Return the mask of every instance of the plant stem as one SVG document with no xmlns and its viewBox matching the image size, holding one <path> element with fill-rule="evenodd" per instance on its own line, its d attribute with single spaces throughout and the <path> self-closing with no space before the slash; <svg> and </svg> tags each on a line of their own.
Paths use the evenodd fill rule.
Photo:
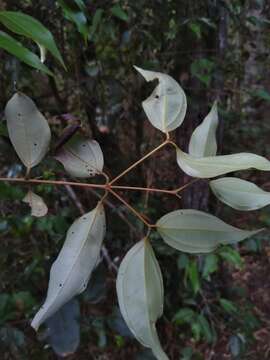
<svg viewBox="0 0 270 360">
<path fill-rule="evenodd" d="M 126 174 L 142 162 L 150 156 L 152 155 L 160 149 L 169 143 L 170 141 L 167 137 L 166 140 L 158 146 L 144 156 L 140 159 L 134 163 L 121 173 L 110 181 L 109 185 L 111 185 Z"/>
<path fill-rule="evenodd" d="M 145 220 L 141 214 L 128 203 L 118 194 L 110 188 L 109 191 L 109 192 L 125 205 L 128 209 L 132 211 L 136 216 L 137 217 L 149 228 L 152 228 L 156 226 L 153 224 L 151 224 Z"/>
<path fill-rule="evenodd" d="M 113 189 L 120 189 L 125 190 L 138 191 L 153 192 L 164 193 L 174 195 L 174 190 L 159 189 L 155 188 L 141 187 L 125 186 L 117 185 L 111 185 L 110 188 Z"/>
<path fill-rule="evenodd" d="M 61 186 L 66 185 L 82 187 L 96 188 L 105 189 L 107 188 L 107 184 L 99 184 L 83 183 L 66 181 L 50 180 L 31 179 L 21 178 L 12 178 L 0 177 L 0 181 L 14 182 L 25 183 L 34 184 L 38 184 L 59 185 Z"/>
</svg>

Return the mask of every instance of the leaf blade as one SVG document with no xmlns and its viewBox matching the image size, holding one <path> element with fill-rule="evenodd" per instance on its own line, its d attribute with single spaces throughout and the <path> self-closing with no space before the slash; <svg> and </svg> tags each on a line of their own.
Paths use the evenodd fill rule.
<svg viewBox="0 0 270 360">
<path fill-rule="evenodd" d="M 75 136 L 62 147 L 55 157 L 55 158 L 62 163 L 66 171 L 72 176 L 80 178 L 88 178 L 96 175 L 102 173 L 103 168 L 104 164 L 104 160 L 102 151 L 99 145 L 95 140 L 91 140 L 84 138 L 80 136 Z"/>
<path fill-rule="evenodd" d="M 164 360 L 168 360 L 168 358 L 162 349 L 159 341 L 155 326 L 155 322 L 161 315 L 163 311 L 163 283 L 159 267 L 150 244 L 147 239 L 143 239 L 132 247 L 125 256 L 120 266 L 117 278 L 117 292 L 118 300 L 121 312 L 129 328 L 140 343 L 147 347 L 150 347 L 157 359 Z"/>
<path fill-rule="evenodd" d="M 65 65 L 62 57 L 57 47 L 52 34 L 43 24 L 31 16 L 20 12 L 10 11 L 0 11 L 0 22 L 5 26 L 11 31 L 17 34 L 22 35 L 31 39 L 35 42 L 43 46 L 58 60 L 61 65 L 65 68 Z"/>
<path fill-rule="evenodd" d="M 42 197 L 41 197 L 30 190 L 29 190 L 25 197 L 24 197 L 22 201 L 26 203 L 30 206 L 31 210 L 31 215 L 37 217 L 42 217 L 46 215 L 48 211 L 48 208 Z"/>
<path fill-rule="evenodd" d="M 213 192 L 218 199 L 227 205 L 237 210 L 245 211 L 256 210 L 261 208 L 270 204 L 270 193 L 263 190 L 256 185 L 251 182 L 237 178 L 230 177 L 226 177 L 210 181 L 210 187 Z"/>
<path fill-rule="evenodd" d="M 16 57 L 21 61 L 30 66 L 47 74 L 48 75 L 53 76 L 53 73 L 42 63 L 37 55 L 30 51 L 26 48 L 19 42 L 9 35 L 2 31 L 0 31 L 0 48 L 2 48 L 12 55 Z"/>
<path fill-rule="evenodd" d="M 183 90 L 177 82 L 170 76 L 159 72 L 155 72 L 142 69 L 136 66 L 133 67 L 144 77 L 146 81 L 151 81 L 158 79 L 159 83 L 152 93 L 142 104 L 145 112 L 149 120 L 153 126 L 165 133 L 172 131 L 181 125 L 185 117 L 187 106 L 187 102 L 185 94 Z"/>
<path fill-rule="evenodd" d="M 248 237 L 254 235 L 263 229 L 251 231 L 239 229 L 227 224 L 216 217 L 202 211 L 187 209 L 182 210 L 177 210 L 164 215 L 157 223 L 157 230 L 166 243 L 176 249 L 184 252 L 193 253 L 208 253 L 213 251 L 221 244 L 233 244 L 243 240 Z"/>
<path fill-rule="evenodd" d="M 45 155 L 48 149 L 51 137 L 50 129 L 47 121 L 44 116 L 40 113 L 35 104 L 28 96 L 18 92 L 14 94 L 12 98 L 8 102 L 5 109 L 5 114 L 7 121 L 7 126 L 10 139 L 19 157 L 25 166 L 29 169 L 37 165 Z"/>
<path fill-rule="evenodd" d="M 184 152 L 178 148 L 176 151 L 177 153 L 177 162 L 179 166 L 184 172 L 190 176 L 194 177 L 203 178 L 211 178 L 228 173 L 241 170 L 245 170 L 253 168 L 259 170 L 266 171 L 270 171 L 270 161 L 263 157 L 255 154 L 249 153 L 240 153 L 228 155 L 210 156 L 208 157 L 196 158 Z"/>
<path fill-rule="evenodd" d="M 205 118 L 201 124 L 196 128 L 192 134 L 189 144 L 189 154 L 194 157 L 200 157 L 215 156 L 217 152 L 216 132 L 218 124 L 217 102 L 215 101 L 209 113 Z"/>
<path fill-rule="evenodd" d="M 76 220 L 71 226 L 67 233 L 65 242 L 56 260 L 53 264 L 50 273 L 49 285 L 47 295 L 45 302 L 32 321 L 31 325 L 36 331 L 42 323 L 56 312 L 63 305 L 75 296 L 85 290 L 87 283 L 98 260 L 105 231 L 105 215 L 103 206 L 100 201 L 96 208 Z"/>
</svg>

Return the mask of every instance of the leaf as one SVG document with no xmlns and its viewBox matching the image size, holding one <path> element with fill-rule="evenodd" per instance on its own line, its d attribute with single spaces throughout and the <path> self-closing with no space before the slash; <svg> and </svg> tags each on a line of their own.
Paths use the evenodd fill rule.
<svg viewBox="0 0 270 360">
<path fill-rule="evenodd" d="M 22 35 L 32 40 L 45 48 L 59 61 L 61 65 L 65 68 L 65 65 L 60 53 L 55 43 L 53 36 L 50 31 L 37 20 L 31 16 L 20 12 L 10 11 L 0 11 L 0 22 L 5 26 L 11 31 L 17 34 Z"/>
<path fill-rule="evenodd" d="M 217 271 L 218 269 L 218 257 L 214 254 L 207 254 L 205 257 L 203 269 L 203 275 L 202 275 L 204 279 L 207 279 L 209 275 Z"/>
<path fill-rule="evenodd" d="M 119 4 L 115 4 L 110 10 L 113 15 L 123 21 L 128 22 L 129 20 L 128 14 L 123 10 Z"/>
<path fill-rule="evenodd" d="M 270 204 L 270 193 L 263 190 L 256 185 L 251 182 L 237 178 L 230 177 L 226 177 L 210 181 L 210 185 L 211 189 L 216 196 L 219 200 L 235 209 L 244 211 L 255 210 L 259 209 L 265 206 Z"/>
<path fill-rule="evenodd" d="M 240 269 L 243 267 L 243 260 L 241 257 L 241 256 L 238 251 L 230 247 L 227 246 L 220 249 L 219 254 L 221 257 L 222 258 L 236 267 Z"/>
<path fill-rule="evenodd" d="M 216 131 L 218 125 L 218 121 L 217 102 L 215 101 L 209 113 L 205 118 L 201 124 L 195 129 L 191 137 L 189 145 L 189 154 L 194 157 L 198 157 L 215 156 L 217 152 Z"/>
<path fill-rule="evenodd" d="M 214 177 L 235 171 L 244 170 L 252 168 L 259 170 L 266 171 L 270 171 L 270 161 L 263 157 L 255 154 L 249 153 L 242 153 L 227 155 L 213 156 L 198 158 L 196 158 L 184 152 L 178 148 L 177 151 L 177 162 L 179 166 L 184 172 L 190 176 L 194 177 L 203 178 L 210 178 Z"/>
<path fill-rule="evenodd" d="M 29 190 L 25 197 L 23 198 L 23 202 L 28 203 L 31 208 L 31 215 L 37 217 L 42 217 L 46 215 L 48 211 L 48 208 L 44 201 L 41 197 L 30 190 Z"/>
<path fill-rule="evenodd" d="M 38 56 L 30 51 L 12 37 L 4 32 L 0 31 L 0 48 L 2 48 L 19 59 L 20 60 L 30 66 L 47 74 L 51 76 L 53 76 L 53 74 L 40 60 Z"/>
<path fill-rule="evenodd" d="M 235 313 L 235 315 L 238 311 L 237 307 L 234 304 L 234 303 L 226 299 L 220 298 L 219 300 L 220 304 L 225 311 L 229 313 Z"/>
<path fill-rule="evenodd" d="M 172 131 L 181 125 L 184 119 L 186 113 L 187 103 L 185 93 L 178 83 L 171 77 L 163 73 L 144 70 L 138 67 L 134 66 L 137 71 L 148 81 L 152 81 L 158 78 L 159 83 L 150 96 L 142 103 L 145 113 L 153 126 L 165 133 Z"/>
<path fill-rule="evenodd" d="M 89 37 L 90 38 L 94 35 L 97 30 L 98 27 L 102 19 L 102 18 L 104 11 L 105 10 L 101 9 L 98 8 L 95 12 L 95 13 L 92 19 L 92 24 L 90 28 Z"/>
<path fill-rule="evenodd" d="M 46 321 L 46 328 L 45 336 L 47 341 L 51 346 L 56 354 L 61 357 L 65 357 L 74 353 L 77 349 L 79 345 L 80 341 L 80 324 L 79 326 L 80 309 L 78 301 L 73 299 L 67 303 L 60 308 L 55 314 Z"/>
<path fill-rule="evenodd" d="M 187 268 L 187 273 L 192 286 L 192 288 L 194 292 L 194 294 L 197 294 L 200 289 L 200 283 L 199 274 L 198 270 L 197 263 L 194 259 L 192 262 L 190 262 Z"/>
<path fill-rule="evenodd" d="M 175 314 L 173 318 L 173 322 L 174 322 L 178 325 L 180 325 L 186 323 L 190 324 L 193 320 L 195 316 L 195 313 L 192 309 L 188 308 L 182 308 Z"/>
<path fill-rule="evenodd" d="M 48 149 L 51 137 L 51 134 L 49 126 L 44 116 L 40 113 L 35 104 L 29 97 L 20 92 L 14 94 L 12 98 L 8 102 L 5 109 L 5 114 L 7 121 L 8 132 L 11 141 L 19 157 L 25 166 L 29 169 L 37 165 L 45 155 Z"/>
<path fill-rule="evenodd" d="M 60 149 L 55 158 L 61 162 L 64 166 L 66 171 L 72 176 L 80 178 L 89 178 L 101 173 L 103 168 L 104 163 L 103 154 L 101 149 L 99 145 L 95 140 L 91 140 L 84 138 L 80 136 L 75 136 L 70 140 Z"/>
<path fill-rule="evenodd" d="M 118 300 L 121 312 L 130 330 L 141 344 L 152 349 L 153 352 L 157 359 L 162 360 L 168 360 L 168 358 L 162 349 L 159 341 L 155 326 L 156 321 L 163 314 L 163 299 L 164 295 L 162 275 L 157 261 L 154 254 L 152 247 L 147 239 L 143 239 L 132 247 L 125 256 L 119 268 L 117 279 L 117 292 Z"/>
<path fill-rule="evenodd" d="M 215 63 L 205 58 L 201 58 L 196 60 L 192 62 L 191 67 L 191 71 L 192 75 L 198 79 L 207 86 L 209 86 L 212 78 L 213 72 L 214 67 L 215 69 Z"/>
<path fill-rule="evenodd" d="M 98 261 L 100 254 L 100 250 L 105 232 L 105 215 L 103 206 L 100 201 L 96 208 L 76 220 L 68 230 L 65 242 L 56 260 L 53 264 L 50 273 L 49 287 L 46 300 L 44 304 L 35 316 L 31 325 L 36 331 L 42 323 L 57 311 L 66 303 L 75 296 L 85 290 L 91 274 Z"/>
<path fill-rule="evenodd" d="M 200 314 L 197 319 L 197 320 L 201 327 L 202 333 L 204 337 L 208 343 L 212 342 L 212 338 L 213 338 L 211 329 L 210 325 L 208 321 L 204 315 Z"/>
<path fill-rule="evenodd" d="M 78 8 L 74 9 L 67 5 L 65 1 L 61 0 L 58 0 L 58 2 L 62 8 L 65 17 L 76 25 L 78 31 L 83 37 L 85 41 L 87 41 L 88 35 L 88 31 L 87 20 L 86 16 L 83 11 L 81 2 L 76 2 L 78 6 Z"/>
<path fill-rule="evenodd" d="M 187 209 L 173 211 L 167 214 L 157 221 L 157 230 L 165 242 L 169 245 L 178 250 L 189 253 L 208 253 L 213 251 L 221 244 L 234 244 L 257 233 L 263 229 L 251 231 L 242 230 L 227 224 L 216 217 L 202 211 Z"/>
</svg>

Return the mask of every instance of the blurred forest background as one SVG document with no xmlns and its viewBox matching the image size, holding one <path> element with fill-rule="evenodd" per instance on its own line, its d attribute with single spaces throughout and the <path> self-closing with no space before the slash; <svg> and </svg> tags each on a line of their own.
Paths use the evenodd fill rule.
<svg viewBox="0 0 270 360">
<path fill-rule="evenodd" d="M 65 130 L 81 123 L 83 132 L 100 143 L 105 157 L 105 171 L 112 177 L 162 141 L 162 136 L 146 119 L 141 104 L 155 84 L 147 84 L 133 68 L 134 63 L 143 68 L 168 73 L 180 83 L 188 96 L 188 111 L 184 123 L 173 135 L 177 143 L 186 150 L 191 133 L 207 114 L 214 100 L 219 98 L 219 152 L 225 154 L 248 151 L 270 157 L 270 2 L 266 0 L 135 0 L 88 0 L 84 1 L 62 0 L 1 0 L 0 10 L 21 11 L 38 19 L 52 32 L 68 69 L 64 70 L 50 56 L 45 62 L 57 77 L 48 77 L 25 65 L 4 51 L 0 50 L 0 152 L 0 176 L 24 176 L 23 169 L 7 138 L 4 107 L 14 90 L 14 80 L 18 89 L 31 97 L 46 116 L 53 132 L 55 145 Z M 77 300 L 72 301 L 52 323 L 37 336 L 28 324 L 44 298 L 47 288 L 49 270 L 62 245 L 67 228 L 80 213 L 96 204 L 98 192 L 74 189 L 67 187 L 37 186 L 37 192 L 46 199 L 50 213 L 44 218 L 36 219 L 30 216 L 28 207 L 20 201 L 25 193 L 24 187 L 0 183 L 0 359 L 31 359 L 48 360 L 60 358 L 77 348 L 76 354 L 68 355 L 68 359 L 84 360 L 131 359 L 137 360 L 152 359 L 152 355 L 140 346 L 127 329 L 119 313 L 115 289 L 116 272 L 122 258 L 132 244 L 140 239 L 141 224 L 121 204 L 110 197 L 106 200 L 108 228 L 101 260 L 87 289 Z M 187 256 L 167 247 L 156 234 L 151 237 L 163 272 L 166 296 L 164 317 L 157 324 L 164 348 L 171 360 L 219 360 L 232 359 L 259 360 L 270 358 L 270 289 L 269 276 L 270 234 L 267 230 L 254 239 L 249 239 L 238 247 L 222 247 L 214 254 L 203 256 Z M 246 228 L 270 227 L 270 208 L 254 212 L 241 213 L 221 204 L 209 193 L 207 183 L 199 181 L 184 192 L 181 199 L 154 194 L 122 193 L 126 199 L 153 221 L 167 212 L 182 207 L 207 210 L 235 226 Z M 176 165 L 175 155 L 166 148 L 118 182 L 127 185 L 174 188 L 189 181 Z M 62 167 L 50 156 L 34 172 L 34 176 L 41 176 L 46 179 L 67 179 Z M 240 176 L 270 191 L 270 181 L 265 172 L 245 171 Z M 39 51 L 32 42 L 16 37 L 35 53 Z"/>
</svg>

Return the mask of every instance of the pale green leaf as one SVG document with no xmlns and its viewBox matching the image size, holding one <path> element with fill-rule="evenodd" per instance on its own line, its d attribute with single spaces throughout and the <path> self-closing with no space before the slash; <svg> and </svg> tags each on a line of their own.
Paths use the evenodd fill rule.
<svg viewBox="0 0 270 360">
<path fill-rule="evenodd" d="M 46 27 L 33 17 L 23 13 L 14 11 L 0 11 L 0 22 L 5 26 L 11 31 L 17 34 L 22 35 L 31 39 L 45 48 L 60 62 L 63 67 L 66 67 L 60 53 L 57 47 L 52 34 Z"/>
<path fill-rule="evenodd" d="M 265 206 L 270 204 L 270 193 L 263 190 L 256 185 L 251 182 L 237 178 L 230 177 L 222 178 L 210 181 L 210 186 L 213 192 L 219 200 L 235 209 L 245 211 L 254 210 L 259 209 Z"/>
<path fill-rule="evenodd" d="M 100 202 L 95 209 L 77 219 L 68 230 L 65 242 L 56 260 L 53 264 L 50 273 L 50 278 L 47 296 L 45 302 L 33 319 L 31 326 L 37 330 L 42 323 L 51 316 L 66 303 L 75 296 L 85 290 L 91 274 L 98 261 L 100 255 L 100 251 L 105 233 L 105 215 L 102 203 Z"/>
<path fill-rule="evenodd" d="M 144 77 L 146 81 L 151 81 L 158 79 L 159 83 L 152 93 L 142 104 L 145 112 L 152 125 L 163 132 L 166 133 L 174 130 L 182 124 L 186 113 L 187 103 L 185 93 L 178 83 L 170 76 L 162 73 L 145 70 L 135 66 L 135 69 Z"/>
<path fill-rule="evenodd" d="M 177 151 L 177 162 L 179 166 L 184 172 L 190 176 L 194 177 L 203 178 L 210 178 L 236 171 L 249 169 L 252 168 L 265 171 L 270 171 L 270 161 L 263 157 L 255 154 L 249 153 L 240 153 L 228 155 L 213 156 L 198 158 L 192 156 L 184 152 L 178 148 Z"/>
<path fill-rule="evenodd" d="M 7 121 L 7 126 L 10 139 L 19 157 L 25 166 L 30 169 L 39 163 L 45 155 L 49 147 L 51 136 L 50 128 L 47 121 L 44 116 L 40 113 L 35 104 L 31 99 L 22 93 L 18 91 L 8 102 L 5 109 L 5 114 Z"/>
<path fill-rule="evenodd" d="M 103 154 L 101 149 L 99 145 L 95 140 L 91 140 L 84 138 L 80 136 L 75 136 L 63 146 L 57 154 L 55 158 L 61 162 L 64 166 L 66 171 L 72 176 L 80 178 L 89 178 L 101 173 L 103 168 L 104 163 Z"/>
<path fill-rule="evenodd" d="M 162 275 L 157 261 L 154 254 L 152 247 L 147 239 L 143 239 L 132 247 L 125 256 L 120 266 L 117 278 L 117 292 L 118 300 L 121 312 L 130 330 L 141 344 L 152 349 L 153 353 L 158 360 L 169 360 L 161 347 L 156 330 L 155 324 L 157 320 L 163 313 L 163 299 L 164 295 Z"/>
<path fill-rule="evenodd" d="M 227 224 L 213 215 L 197 210 L 184 209 L 171 212 L 162 217 L 157 223 L 157 229 L 165 242 L 169 245 L 178 250 L 189 253 L 208 253 L 213 251 L 221 244 L 234 244 L 261 231 L 263 229 L 251 231 L 242 230 Z"/>
<path fill-rule="evenodd" d="M 214 102 L 210 112 L 205 118 L 201 124 L 195 129 L 191 137 L 189 145 L 189 154 L 194 157 L 199 157 L 215 156 L 217 152 L 216 131 L 218 124 L 218 119 L 217 102 Z"/>
<path fill-rule="evenodd" d="M 31 215 L 37 217 L 42 217 L 46 215 L 48 211 L 48 208 L 42 197 L 41 197 L 30 190 L 29 190 L 25 197 L 24 197 L 22 201 L 28 204 L 31 208 Z"/>
<path fill-rule="evenodd" d="M 200 280 L 199 275 L 198 268 L 196 260 L 192 260 L 194 261 L 190 262 L 187 268 L 187 273 L 192 286 L 192 288 L 194 292 L 194 294 L 197 294 L 200 289 Z"/>
<path fill-rule="evenodd" d="M 5 50 L 9 53 L 16 57 L 21 61 L 30 66 L 47 74 L 53 77 L 53 73 L 42 63 L 37 55 L 30 51 L 26 48 L 19 42 L 9 35 L 4 32 L 0 31 L 0 48 L 4 49 Z"/>
</svg>

